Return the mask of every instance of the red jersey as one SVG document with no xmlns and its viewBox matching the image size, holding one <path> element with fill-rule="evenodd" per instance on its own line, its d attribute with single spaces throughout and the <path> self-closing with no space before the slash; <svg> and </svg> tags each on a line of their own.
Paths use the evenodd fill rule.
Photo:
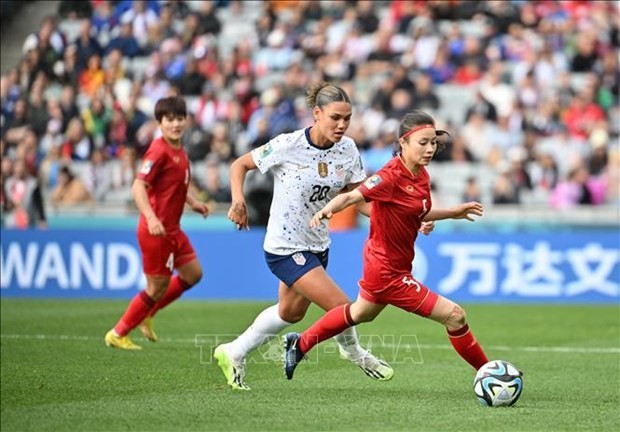
<svg viewBox="0 0 620 432">
<path fill-rule="evenodd" d="M 429 174 L 423 166 L 416 176 L 407 168 L 399 157 L 395 157 L 374 175 L 368 178 L 358 189 L 367 202 L 372 202 L 369 236 L 364 247 L 364 262 L 363 279 L 367 284 L 385 287 L 400 275 L 411 273 L 414 254 L 414 244 L 424 217 L 431 210 L 430 179 Z"/>
<path fill-rule="evenodd" d="M 189 185 L 190 173 L 189 160 L 183 148 L 175 148 L 162 138 L 154 139 L 145 154 L 137 178 L 148 184 L 147 192 L 150 204 L 157 217 L 162 223 L 167 232 L 173 232 L 180 229 L 180 221 L 186 200 Z M 147 224 L 145 217 L 141 213 L 139 224 L 146 228 Z"/>
</svg>

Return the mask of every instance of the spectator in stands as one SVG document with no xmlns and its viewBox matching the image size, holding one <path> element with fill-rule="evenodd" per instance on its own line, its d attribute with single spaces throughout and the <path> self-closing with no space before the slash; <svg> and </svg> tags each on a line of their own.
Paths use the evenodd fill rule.
<svg viewBox="0 0 620 432">
<path fill-rule="evenodd" d="M 206 160 L 205 167 L 203 189 L 206 195 L 206 202 L 225 203 L 231 203 L 231 197 L 230 188 L 222 186 L 221 176 L 219 168 L 220 164 L 217 158 L 211 158 Z"/>
<path fill-rule="evenodd" d="M 85 171 L 84 182 L 86 188 L 95 201 L 101 203 L 105 201 L 106 195 L 110 190 L 112 181 L 111 171 L 109 166 L 103 149 L 94 149 L 91 155 L 90 161 Z"/>
<path fill-rule="evenodd" d="M 43 186 L 48 189 L 53 188 L 57 185 L 58 175 L 63 164 L 62 155 L 62 149 L 61 145 L 52 145 L 49 149 L 40 164 L 38 176 L 41 180 Z"/>
<path fill-rule="evenodd" d="M 80 21 L 80 27 L 78 36 L 74 43 L 77 48 L 77 65 L 79 70 L 85 69 L 88 65 L 89 58 L 94 55 L 103 56 L 103 50 L 98 41 L 92 34 L 93 31 L 90 19 L 84 19 Z"/>
<path fill-rule="evenodd" d="M 78 82 L 79 90 L 91 98 L 95 96 L 104 83 L 105 79 L 105 74 L 102 68 L 102 60 L 98 53 L 90 56 L 87 63 L 87 68 L 80 73 Z"/>
<path fill-rule="evenodd" d="M 552 154 L 549 153 L 543 150 L 539 150 L 536 154 L 536 161 L 532 166 L 530 170 L 533 189 L 540 192 L 547 194 L 556 187 L 559 176 L 559 171 Z"/>
<path fill-rule="evenodd" d="M 29 129 L 30 119 L 28 111 L 28 105 L 27 100 L 23 97 L 21 97 L 15 102 L 12 115 L 6 122 L 2 129 L 2 134 L 7 146 L 15 146 L 23 137 L 28 129 Z"/>
<path fill-rule="evenodd" d="M 465 86 L 476 84 L 482 77 L 482 72 L 479 65 L 475 60 L 471 59 L 467 59 L 464 64 L 458 67 L 455 73 L 454 78 L 454 83 Z"/>
<path fill-rule="evenodd" d="M 61 18 L 68 19 L 77 19 L 90 18 L 93 11 L 93 6 L 90 1 L 70 0 L 63 0 L 59 2 L 58 13 Z M 107 3 L 104 1 L 100 1 L 98 2 L 91 2 L 94 3 Z"/>
<path fill-rule="evenodd" d="M 478 182 L 476 177 L 471 176 L 467 178 L 465 190 L 463 193 L 462 202 L 468 202 L 472 201 L 481 202 L 482 200 L 482 193 Z"/>
<path fill-rule="evenodd" d="M 146 45 L 148 38 L 148 31 L 149 27 L 156 24 L 158 19 L 158 15 L 152 8 L 148 8 L 145 0 L 134 0 L 133 3 L 132 8 L 122 14 L 120 21 L 123 23 L 129 23 L 132 27 L 132 34 L 137 41 L 139 46 L 143 46 Z"/>
<path fill-rule="evenodd" d="M 62 113 L 62 119 L 63 123 L 61 131 L 66 131 L 69 123 L 74 117 L 79 117 L 80 113 L 77 106 L 76 97 L 76 91 L 74 86 L 70 85 L 64 85 L 61 90 L 59 102 Z"/>
<path fill-rule="evenodd" d="M 5 180 L 4 186 L 5 200 L 4 204 L 5 214 L 5 223 L 6 227 L 23 229 L 37 227 L 42 228 L 46 228 L 47 224 L 41 191 L 39 181 L 29 173 L 25 161 L 18 159 L 13 163 L 12 170 L 12 175 Z"/>
<path fill-rule="evenodd" d="M 28 129 L 21 140 L 19 141 L 15 150 L 15 158 L 21 160 L 25 164 L 26 168 L 31 175 L 36 176 L 39 163 L 40 155 L 38 147 L 38 138 L 34 131 Z"/>
<path fill-rule="evenodd" d="M 186 126 L 182 141 L 186 152 L 190 161 L 192 162 L 196 162 L 204 160 L 210 150 L 212 138 L 211 134 L 208 132 L 203 130 L 197 123 L 193 114 L 189 113 L 186 120 Z"/>
<path fill-rule="evenodd" d="M 175 80 L 175 84 L 181 95 L 200 95 L 205 83 L 205 77 L 197 71 L 196 61 L 193 56 L 189 56 L 185 62 L 184 73 Z"/>
<path fill-rule="evenodd" d="M 123 64 L 123 56 L 122 52 L 118 49 L 111 49 L 107 54 L 104 60 L 104 69 L 105 77 L 104 81 L 106 85 L 111 87 L 119 80 L 123 79 L 126 73 Z"/>
<path fill-rule="evenodd" d="M 563 121 L 567 126 L 570 137 L 580 140 L 585 140 L 589 135 L 591 129 L 594 123 L 605 119 L 605 115 L 603 111 L 592 99 L 592 92 L 583 91 L 573 97 L 571 104 L 563 115 Z"/>
<path fill-rule="evenodd" d="M 54 70 L 56 78 L 61 85 L 73 88 L 77 88 L 81 71 L 78 66 L 77 53 L 77 46 L 71 43 L 65 50 L 63 54 L 63 60 L 58 62 L 55 66 Z"/>
<path fill-rule="evenodd" d="M 90 105 L 83 110 L 82 117 L 85 131 L 91 138 L 95 147 L 102 148 L 106 145 L 106 136 L 111 119 L 112 113 L 110 109 L 105 104 L 101 97 L 94 97 L 91 101 Z"/>
<path fill-rule="evenodd" d="M 120 157 L 120 164 L 116 164 L 113 168 L 112 173 L 112 186 L 114 190 L 126 191 L 128 199 L 130 196 L 130 187 L 137 173 L 137 156 L 135 148 L 127 147 L 122 150 Z"/>
<path fill-rule="evenodd" d="M 588 173 L 587 167 L 580 164 L 571 170 L 567 179 L 559 182 L 553 191 L 549 201 L 554 208 L 561 209 L 570 208 L 579 205 L 596 205 L 601 204 L 604 200 L 606 192 L 604 184 L 601 180 L 597 180 Z"/>
<path fill-rule="evenodd" d="M 499 205 L 506 204 L 519 204 L 519 197 L 515 185 L 513 185 L 507 173 L 508 172 L 502 172 L 496 180 L 493 186 L 492 193 L 492 198 L 493 204 Z"/>
<path fill-rule="evenodd" d="M 201 2 L 200 10 L 200 20 L 198 33 L 202 35 L 203 34 L 207 34 L 218 35 L 221 30 L 221 22 L 217 16 L 214 1 L 208 0 Z"/>
<path fill-rule="evenodd" d="M 393 158 L 394 146 L 397 140 L 396 133 L 398 129 L 398 120 L 392 118 L 384 121 L 380 128 L 379 135 L 376 139 L 372 141 L 370 148 L 366 149 L 361 152 L 362 164 L 368 177 L 373 174 L 383 167 L 387 162 Z"/>
<path fill-rule="evenodd" d="M 89 192 L 83 181 L 73 173 L 68 166 L 63 166 L 60 170 L 56 187 L 53 190 L 51 194 L 51 202 L 55 207 L 60 209 L 63 207 L 84 204 L 94 204 L 93 196 Z"/>
<path fill-rule="evenodd" d="M 77 160 L 89 160 L 93 146 L 91 139 L 86 133 L 82 119 L 75 117 L 69 121 L 65 135 L 65 141 L 62 145 L 62 156 L 64 161 Z"/>
<path fill-rule="evenodd" d="M 433 90 L 432 85 L 432 81 L 429 75 L 424 73 L 420 73 L 417 78 L 415 84 L 414 100 L 416 108 L 427 111 L 437 111 L 440 107 L 440 100 Z"/>
<path fill-rule="evenodd" d="M 120 50 L 124 56 L 131 58 L 140 55 L 142 52 L 141 48 L 137 40 L 132 33 L 132 24 L 129 22 L 123 22 L 120 26 L 120 30 L 117 36 L 111 39 L 106 48 L 106 53 L 109 53 L 111 50 L 116 49 Z"/>
</svg>

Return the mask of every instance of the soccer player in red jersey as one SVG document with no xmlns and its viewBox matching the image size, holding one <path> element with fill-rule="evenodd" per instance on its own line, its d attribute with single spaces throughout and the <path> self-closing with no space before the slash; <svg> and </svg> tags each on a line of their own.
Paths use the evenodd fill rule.
<svg viewBox="0 0 620 432">
<path fill-rule="evenodd" d="M 451 209 L 431 209 L 430 177 L 425 167 L 429 164 L 438 148 L 438 137 L 448 133 L 436 130 L 434 119 L 424 112 L 415 111 L 408 114 L 402 119 L 399 129 L 400 153 L 357 188 L 334 198 L 322 209 L 316 213 L 310 223 L 311 227 L 318 227 L 334 214 L 351 205 L 365 201 L 371 203 L 370 232 L 364 248 L 363 261 L 363 274 L 359 283 L 360 289 L 358 299 L 352 304 L 346 304 L 332 309 L 303 333 L 288 333 L 284 338 L 286 351 L 284 368 L 288 379 L 292 379 L 295 368 L 304 356 L 312 347 L 352 326 L 373 320 L 389 304 L 440 323 L 446 327 L 451 344 L 460 356 L 476 369 L 489 361 L 467 325 L 465 311 L 454 302 L 430 290 L 411 275 L 414 254 L 414 244 L 422 222 L 453 218 L 474 220 L 472 216 L 482 216 L 483 206 L 476 202 L 463 203 Z"/>
<path fill-rule="evenodd" d="M 116 326 L 105 335 L 106 346 L 132 350 L 142 349 L 130 340 L 128 334 L 138 326 L 145 337 L 153 342 L 158 339 L 152 328 L 152 318 L 155 313 L 180 297 L 182 293 L 199 282 L 202 276 L 202 269 L 192 245 L 180 226 L 180 220 L 186 203 L 196 212 L 206 217 L 209 212 L 207 205 L 197 200 L 188 193 L 190 174 L 189 160 L 182 146 L 181 141 L 186 123 L 187 111 L 184 99 L 176 96 L 159 99 L 155 107 L 155 117 L 159 124 L 163 136 L 153 140 L 143 158 L 142 164 L 132 187 L 134 198 L 140 213 L 137 235 L 143 259 L 143 266 L 147 281 L 147 287 L 134 297 Z M 178 275 L 172 276 L 175 269 Z"/>
</svg>

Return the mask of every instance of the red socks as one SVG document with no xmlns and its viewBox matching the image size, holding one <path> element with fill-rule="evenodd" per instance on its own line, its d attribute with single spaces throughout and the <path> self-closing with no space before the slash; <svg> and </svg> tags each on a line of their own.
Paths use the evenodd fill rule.
<svg viewBox="0 0 620 432">
<path fill-rule="evenodd" d="M 355 325 L 350 313 L 351 304 L 346 304 L 332 309 L 305 331 L 301 335 L 298 345 L 299 349 L 304 353 L 306 353 L 319 343 L 334 336 L 339 334 L 346 329 Z"/>
<path fill-rule="evenodd" d="M 146 291 L 142 291 L 132 299 L 124 314 L 114 328 L 115 332 L 120 336 L 125 336 L 132 330 L 138 326 L 148 315 L 151 310 L 155 305 L 155 301 L 148 295 Z"/>
<path fill-rule="evenodd" d="M 346 329 L 355 325 L 350 312 L 351 304 L 346 304 L 332 309 L 305 331 L 302 333 L 298 343 L 298 347 L 304 354 L 309 352 L 314 346 L 323 341 L 339 334 Z M 452 331 L 448 331 L 449 338 L 452 345 L 459 355 L 477 370 L 489 361 L 486 355 L 470 330 L 466 323 L 462 328 Z"/>
<path fill-rule="evenodd" d="M 462 328 L 452 331 L 448 330 L 449 339 L 452 345 L 459 355 L 473 367 L 477 370 L 482 366 L 489 361 L 481 347 L 469 329 L 468 325 L 466 324 Z"/>
<path fill-rule="evenodd" d="M 191 288 L 191 285 L 184 281 L 177 275 L 171 278 L 171 279 L 165 294 L 154 306 L 150 311 L 149 316 L 154 316 L 158 311 L 174 301 L 180 297 L 187 289 Z"/>
</svg>

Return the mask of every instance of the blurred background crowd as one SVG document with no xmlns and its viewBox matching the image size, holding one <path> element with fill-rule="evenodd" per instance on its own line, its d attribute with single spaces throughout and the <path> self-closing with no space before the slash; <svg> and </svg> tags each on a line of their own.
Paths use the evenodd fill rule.
<svg viewBox="0 0 620 432">
<path fill-rule="evenodd" d="M 305 88 L 320 79 L 337 83 L 347 90 L 354 103 L 354 116 L 348 133 L 358 144 L 367 173 L 371 175 L 392 157 L 400 116 L 413 109 L 427 110 L 453 138 L 431 167 L 437 203 L 448 205 L 475 198 L 490 206 L 511 205 L 553 209 L 620 204 L 619 103 L 619 3 L 614 1 L 465 1 L 461 0 L 345 1 L 274 0 L 270 1 L 109 1 L 60 1 L 56 15 L 45 18 L 23 42 L 21 62 L 4 66 L 0 82 L 1 203 L 4 227 L 46 226 L 45 212 L 86 207 L 96 212 L 123 212 L 131 202 L 130 186 L 145 148 L 159 134 L 152 112 L 156 99 L 173 94 L 185 95 L 190 112 L 184 144 L 193 166 L 193 191 L 203 200 L 223 204 L 229 202 L 228 169 L 233 159 L 280 133 L 312 125 L 312 114 L 304 105 Z M 268 181 L 256 179 L 257 200 L 269 202 Z M 2 19 L 20 14 L 17 2 L 2 2 Z"/>
</svg>

